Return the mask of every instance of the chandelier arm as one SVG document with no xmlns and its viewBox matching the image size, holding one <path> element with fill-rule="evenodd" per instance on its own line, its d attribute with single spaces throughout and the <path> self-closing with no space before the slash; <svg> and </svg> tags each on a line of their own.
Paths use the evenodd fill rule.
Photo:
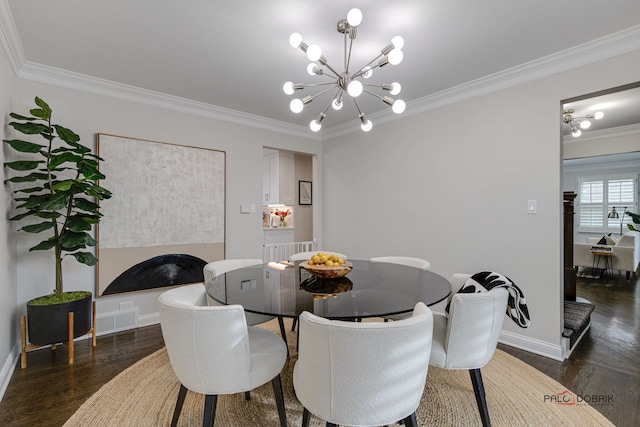
<svg viewBox="0 0 640 427">
<path fill-rule="evenodd" d="M 384 97 L 380 95 L 370 91 L 366 89 L 363 89 L 363 92 L 365 92 L 378 98 L 382 100 L 384 100 Z M 370 85 L 373 86 L 375 85 Z"/>
<path fill-rule="evenodd" d="M 355 98 L 352 98 L 357 110 L 360 116 L 361 115 L 363 114 L 359 107 L 359 106 Z"/>
<path fill-rule="evenodd" d="M 353 42 L 353 38 L 349 38 L 349 44 L 348 55 L 346 58 L 345 73 L 348 74 L 349 70 L 350 60 L 352 49 Z M 345 33 L 345 37 L 346 39 L 346 35 Z"/>
<path fill-rule="evenodd" d="M 331 89 L 331 87 L 328 88 L 314 95 L 310 96 L 311 101 L 312 100 L 317 97 L 325 93 Z"/>
<path fill-rule="evenodd" d="M 353 78 L 354 78 L 358 77 L 362 75 L 366 72 L 365 69 L 382 57 L 384 57 L 384 55 L 380 54 L 359 70 L 358 72 L 354 73 Z M 372 70 L 381 66 L 379 62 L 377 64 L 373 66 L 368 70 L 366 71 Z"/>
<path fill-rule="evenodd" d="M 321 65 L 325 66 L 335 75 L 336 79 L 339 78 L 340 74 L 335 70 L 331 66 L 326 60 L 322 61 L 321 60 Z"/>
<path fill-rule="evenodd" d="M 337 83 L 337 78 L 333 80 L 335 81 L 320 83 L 316 83 L 304 84 L 304 88 L 310 87 L 321 86 L 332 85 L 336 85 Z"/>
</svg>

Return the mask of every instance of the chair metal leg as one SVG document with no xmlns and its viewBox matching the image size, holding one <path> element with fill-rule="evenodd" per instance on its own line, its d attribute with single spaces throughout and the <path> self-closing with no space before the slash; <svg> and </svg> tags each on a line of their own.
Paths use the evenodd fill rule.
<svg viewBox="0 0 640 427">
<path fill-rule="evenodd" d="M 187 388 L 181 384 L 176 403 L 171 423 L 171 427 L 176 427 L 183 405 L 187 392 Z"/>
<path fill-rule="evenodd" d="M 489 427 L 491 426 L 489 414 L 487 404 L 485 392 L 480 369 L 473 369 L 469 370 L 471 379 L 473 386 L 476 399 L 483 427 Z"/>
<path fill-rule="evenodd" d="M 281 427 L 287 427 L 285 408 L 284 401 L 283 392 L 280 375 L 277 375 L 272 381 L 272 386 L 274 391 L 278 412 Z"/>
<path fill-rule="evenodd" d="M 287 340 L 286 335 L 286 331 L 285 331 L 283 318 L 282 316 L 278 316 L 278 321 L 281 334 L 282 337 L 287 347 L 287 357 L 289 356 L 289 352 Z"/>
<path fill-rule="evenodd" d="M 214 427 L 215 414 L 217 402 L 217 395 L 205 395 L 205 403 L 203 421 L 203 427 Z"/>
<path fill-rule="evenodd" d="M 295 317 L 293 319 L 291 331 L 294 332 L 297 324 L 298 319 L 299 318 Z"/>
<path fill-rule="evenodd" d="M 302 427 L 307 427 L 309 426 L 310 418 L 310 412 L 305 408 L 303 408 Z"/>
<path fill-rule="evenodd" d="M 330 422 L 326 422 L 326 427 L 339 427 L 335 424 Z"/>
<path fill-rule="evenodd" d="M 250 391 L 246 391 L 245 394 L 245 400 L 248 401 L 249 401 L 251 397 L 250 396 Z"/>
<path fill-rule="evenodd" d="M 404 425 L 407 427 L 418 427 L 418 425 L 416 417 L 416 413 L 415 412 L 403 420 Z"/>
</svg>

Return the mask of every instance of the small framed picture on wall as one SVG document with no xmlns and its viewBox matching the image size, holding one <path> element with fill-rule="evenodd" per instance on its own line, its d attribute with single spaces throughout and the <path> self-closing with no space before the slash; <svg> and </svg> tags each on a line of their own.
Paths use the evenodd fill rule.
<svg viewBox="0 0 640 427">
<path fill-rule="evenodd" d="M 312 205 L 312 181 L 299 181 L 299 205 Z"/>
</svg>

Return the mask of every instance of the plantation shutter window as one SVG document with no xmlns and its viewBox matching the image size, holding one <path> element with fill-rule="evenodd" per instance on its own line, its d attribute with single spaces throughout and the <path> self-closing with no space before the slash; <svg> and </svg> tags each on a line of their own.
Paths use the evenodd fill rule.
<svg viewBox="0 0 640 427">
<path fill-rule="evenodd" d="M 579 231 L 592 232 L 619 232 L 621 224 L 623 234 L 627 229 L 626 224 L 631 223 L 631 218 L 625 214 L 626 211 L 637 212 L 637 196 L 638 192 L 637 175 L 604 176 L 594 177 L 583 177 L 578 180 L 577 227 Z"/>
</svg>

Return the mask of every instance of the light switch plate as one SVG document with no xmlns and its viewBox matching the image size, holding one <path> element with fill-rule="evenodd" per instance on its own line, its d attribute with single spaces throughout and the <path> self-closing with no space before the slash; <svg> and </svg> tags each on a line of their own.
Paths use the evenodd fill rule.
<svg viewBox="0 0 640 427">
<path fill-rule="evenodd" d="M 527 203 L 527 213 L 532 214 L 536 214 L 537 212 L 537 200 L 528 200 Z"/>
</svg>

